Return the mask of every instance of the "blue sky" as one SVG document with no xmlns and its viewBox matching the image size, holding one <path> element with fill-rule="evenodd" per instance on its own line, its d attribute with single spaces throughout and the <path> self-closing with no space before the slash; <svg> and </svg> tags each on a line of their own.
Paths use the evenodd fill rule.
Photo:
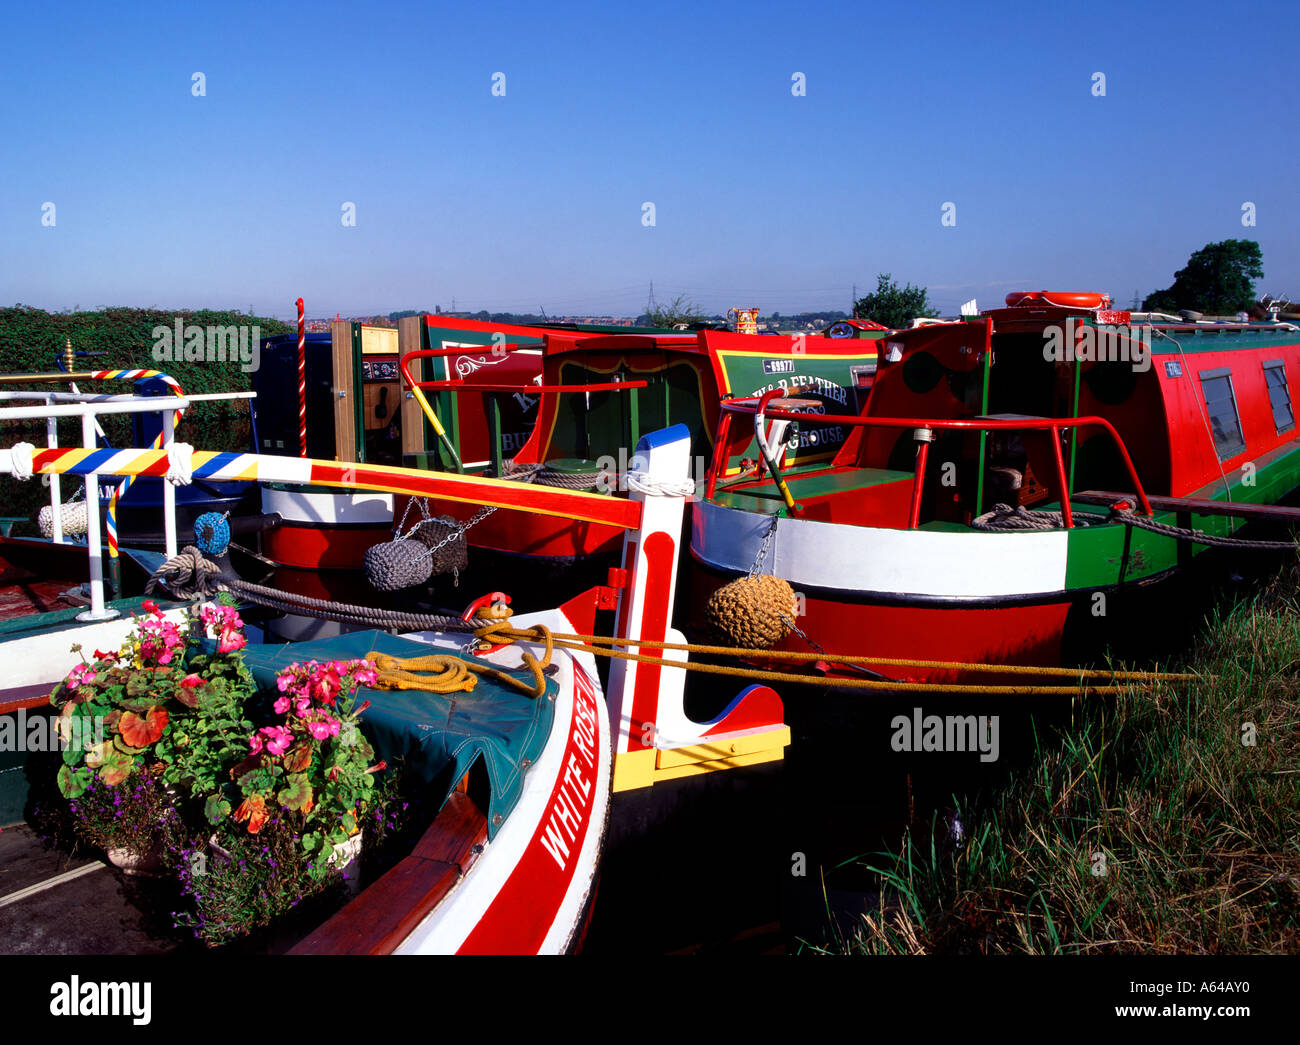
<svg viewBox="0 0 1300 1045">
<path fill-rule="evenodd" d="M 1257 289 L 1300 296 L 1300 183 L 1293 5 L 1261 3 L 1080 4 L 985 8 L 965 3 L 899 4 L 880 10 L 856 3 L 578 4 L 261 4 L 49 4 L 7 9 L 7 56 L 0 79 L 0 300 L 56 309 L 110 305 L 241 308 L 288 317 L 301 294 L 311 315 L 366 314 L 425 307 L 636 315 L 653 280 L 660 301 L 682 293 L 712 313 L 736 305 L 783 311 L 848 307 L 852 286 L 870 290 L 879 271 L 925 286 L 945 312 L 971 296 L 990 306 L 1012 288 L 1104 290 L 1122 302 L 1168 284 L 1193 250 L 1226 237 L 1260 240 L 1266 276 Z M 206 75 L 206 97 L 192 96 L 193 72 Z M 1257 226 L 1242 227 L 1243 203 L 1255 204 Z M 806 96 L 791 95 L 793 73 L 806 74 Z M 356 227 L 340 222 L 344 202 L 356 204 Z M 491 95 L 493 73 L 505 73 L 505 97 Z M 1106 73 L 1105 97 L 1092 95 L 1093 73 Z M 43 203 L 55 203 L 55 226 L 41 225 Z M 642 225 L 643 202 L 655 203 L 655 226 Z M 956 226 L 940 225 L 946 202 L 955 204 Z"/>
</svg>

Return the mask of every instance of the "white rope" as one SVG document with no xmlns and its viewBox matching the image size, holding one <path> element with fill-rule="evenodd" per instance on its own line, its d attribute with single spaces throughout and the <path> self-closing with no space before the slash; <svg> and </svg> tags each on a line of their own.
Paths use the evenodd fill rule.
<svg viewBox="0 0 1300 1045">
<path fill-rule="evenodd" d="M 12 467 L 12 473 L 16 479 L 27 480 L 33 476 L 33 459 L 34 445 L 28 442 L 17 442 L 11 447 Z"/>
<path fill-rule="evenodd" d="M 192 461 L 193 445 L 186 443 L 172 443 L 167 447 L 168 457 L 168 470 L 165 477 L 167 481 L 173 485 L 189 485 L 192 480 Z"/>
<path fill-rule="evenodd" d="M 624 474 L 628 488 L 650 496 L 688 497 L 696 492 L 696 482 L 692 479 L 662 480 L 654 479 L 644 472 L 634 472 L 630 471 Z"/>
</svg>

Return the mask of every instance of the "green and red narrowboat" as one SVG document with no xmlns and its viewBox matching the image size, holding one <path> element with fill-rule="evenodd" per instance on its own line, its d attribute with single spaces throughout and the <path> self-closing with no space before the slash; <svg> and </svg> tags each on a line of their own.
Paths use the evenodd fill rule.
<svg viewBox="0 0 1300 1045">
<path fill-rule="evenodd" d="M 302 352 L 306 455 L 352 463 L 396 464 L 450 471 L 487 465 L 489 439 L 485 396 L 474 391 L 493 382 L 525 386 L 539 380 L 543 328 L 495 324 L 444 316 L 410 317 L 394 329 L 336 320 L 328 332 L 305 333 Z M 286 589 L 317 597 L 355 597 L 366 593 L 358 572 L 366 549 L 389 538 L 393 519 L 392 494 L 264 485 L 261 492 L 263 513 L 278 515 L 281 525 L 265 534 L 263 552 L 280 567 L 277 579 Z M 292 333 L 262 340 L 259 369 L 253 374 L 260 453 L 303 457 L 299 428 L 299 398 L 292 393 L 299 379 L 298 341 Z M 423 353 L 418 366 L 424 376 L 453 383 L 461 394 L 442 398 L 427 422 L 420 411 L 430 403 L 404 390 L 399 361 L 405 353 Z M 522 444 L 532 426 L 535 401 L 521 395 L 495 401 L 499 440 L 508 452 Z M 513 349 L 510 353 L 492 351 L 508 337 Z M 625 328 L 593 327 L 597 331 Z"/>
<path fill-rule="evenodd" d="M 790 409 L 799 399 L 772 394 L 726 403 L 703 501 L 694 505 L 691 544 L 693 620 L 700 621 L 710 594 L 737 578 L 764 571 L 790 583 L 800 615 L 778 648 L 835 653 L 972 664 L 1057 664 L 1070 617 L 1106 618 L 1106 603 L 1171 575 L 1205 548 L 1187 530 L 1228 538 L 1246 519 L 1288 520 L 1288 508 L 1269 508 L 1300 486 L 1300 439 L 1292 405 L 1300 380 L 1300 328 L 1282 323 L 1145 322 L 1149 317 L 1113 310 L 1101 294 L 1009 294 L 1006 306 L 960 321 L 887 334 L 870 398 L 857 414 L 817 417 L 816 425 L 838 426 L 851 433 L 828 463 L 773 462 L 757 475 L 743 459 L 769 424 L 811 419 Z M 947 680 L 963 674 L 948 668 L 872 665 L 886 678 Z M 1182 528 L 1154 533 L 1151 522 Z"/>
<path fill-rule="evenodd" d="M 696 480 L 703 478 L 724 400 L 794 386 L 806 389 L 807 410 L 823 413 L 857 412 L 864 404 L 875 372 L 877 339 L 887 330 L 855 330 L 851 350 L 837 338 L 799 335 L 759 336 L 712 330 L 653 335 L 549 330 L 542 338 L 541 383 L 529 386 L 481 386 L 496 390 L 496 401 L 510 396 L 536 405 L 537 419 L 528 438 L 508 460 L 504 441 L 494 440 L 490 468 L 493 473 L 527 476 L 531 481 L 581 489 L 598 489 L 616 496 L 627 493 L 623 477 L 632 466 L 629 451 L 645 433 L 677 423 L 689 428 Z M 556 571 L 600 565 L 619 550 L 620 534 L 616 529 L 545 516 L 505 513 L 478 520 L 465 535 L 471 550 L 507 556 Z M 848 434 L 848 429 L 818 424 L 799 433 L 788 449 L 792 464 L 828 464 Z M 452 503 L 430 502 L 428 512 L 469 523 L 474 509 Z M 453 380 L 422 382 L 412 377 L 412 387 L 446 392 L 458 390 Z M 500 432 L 504 424 L 489 413 L 489 431 Z M 499 350 L 506 356 L 520 349 L 507 342 Z M 395 516 L 400 519 L 406 510 L 399 503 Z"/>
</svg>

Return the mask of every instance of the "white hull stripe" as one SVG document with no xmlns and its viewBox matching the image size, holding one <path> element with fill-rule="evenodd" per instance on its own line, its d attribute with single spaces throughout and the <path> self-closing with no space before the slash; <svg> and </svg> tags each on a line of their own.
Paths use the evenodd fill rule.
<svg viewBox="0 0 1300 1045">
<path fill-rule="evenodd" d="M 865 527 L 781 517 L 763 569 L 787 580 L 797 591 L 800 585 L 870 595 L 984 598 L 1031 595 L 1064 590 L 1069 539 L 1066 531 L 1022 531 L 1010 533 L 952 532 Z M 698 501 L 692 513 L 692 551 L 704 564 L 728 572 L 746 574 L 754 562 L 772 517 Z"/>
<path fill-rule="evenodd" d="M 390 526 L 393 518 L 393 494 L 368 491 L 331 493 L 283 490 L 262 486 L 262 511 L 266 513 L 277 512 L 286 522 L 314 524 L 366 524 Z"/>
</svg>

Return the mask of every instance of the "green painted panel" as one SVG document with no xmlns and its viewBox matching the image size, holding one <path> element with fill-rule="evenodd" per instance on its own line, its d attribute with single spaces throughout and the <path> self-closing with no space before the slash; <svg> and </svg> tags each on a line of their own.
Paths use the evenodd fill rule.
<svg viewBox="0 0 1300 1045">
<path fill-rule="evenodd" d="M 1077 528 L 1070 532 L 1065 588 L 1076 590 L 1139 580 L 1170 568 L 1205 550 L 1204 546 L 1189 544 L 1134 528 L 1128 538 L 1129 526 L 1114 526 Z M 1239 480 L 1232 487 L 1232 502 L 1262 504 L 1276 503 L 1300 486 L 1300 446 L 1258 468 L 1251 485 L 1240 480 L 1240 471 L 1234 471 Z M 1244 524 L 1229 516 L 1191 514 L 1190 525 L 1212 536 L 1231 536 Z M 1187 525 L 1175 512 L 1157 512 L 1155 521 L 1174 525 Z M 1199 491 L 1197 495 L 1227 501 L 1222 483 L 1215 489 Z M 1075 510 L 1100 513 L 1104 509 L 1080 505 Z M 1035 508 L 1058 510 L 1060 505 L 1042 505 Z"/>
<path fill-rule="evenodd" d="M 771 356 L 725 352 L 719 352 L 731 393 L 739 397 L 759 395 L 778 387 L 815 385 L 807 397 L 821 400 L 823 413 L 858 415 L 865 402 L 855 386 L 854 368 L 875 368 L 876 356 L 874 341 L 862 345 L 862 355 L 852 355 L 856 339 L 842 339 L 846 354 L 835 357 L 815 355 L 791 356 L 774 350 Z M 815 424 L 811 421 L 801 424 L 798 445 L 787 450 L 787 461 L 793 464 L 812 459 L 824 459 L 838 450 L 851 431 L 849 426 Z M 735 457 L 730 462 L 732 467 L 738 466 L 742 457 L 756 455 L 756 447 Z M 749 419 L 736 418 L 732 424 Z"/>
</svg>

